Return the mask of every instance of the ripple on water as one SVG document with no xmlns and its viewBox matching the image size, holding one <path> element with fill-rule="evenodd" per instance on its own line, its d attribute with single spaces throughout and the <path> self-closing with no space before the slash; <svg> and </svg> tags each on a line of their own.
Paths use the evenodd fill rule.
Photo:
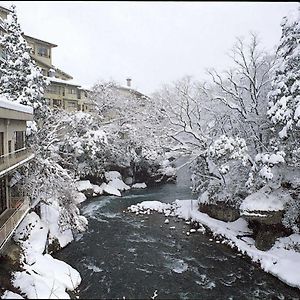
<svg viewBox="0 0 300 300">
<path fill-rule="evenodd" d="M 201 274 L 199 278 L 199 280 L 195 280 L 196 284 L 200 285 L 203 289 L 212 289 L 216 287 L 216 286 L 215 282 L 208 279 L 206 274 Z"/>
<path fill-rule="evenodd" d="M 94 217 L 98 212 L 99 209 L 105 206 L 109 203 L 110 203 L 111 199 L 107 198 L 106 199 L 97 201 L 94 201 L 90 203 L 86 206 L 82 208 L 82 212 L 84 216 L 90 217 Z"/>
<path fill-rule="evenodd" d="M 167 254 L 164 254 L 164 257 L 166 261 L 165 264 L 166 267 L 176 273 L 178 273 L 180 274 L 188 270 L 188 264 L 183 261 L 185 260 L 181 259 L 174 258 Z"/>
</svg>

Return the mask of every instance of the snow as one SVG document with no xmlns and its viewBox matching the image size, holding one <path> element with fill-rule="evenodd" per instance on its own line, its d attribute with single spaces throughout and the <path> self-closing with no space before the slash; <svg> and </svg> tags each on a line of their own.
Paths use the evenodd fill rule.
<svg viewBox="0 0 300 300">
<path fill-rule="evenodd" d="M 23 220 L 15 233 L 14 238 L 20 245 L 23 250 L 23 267 L 24 271 L 16 272 L 12 273 L 12 283 L 15 287 L 20 289 L 29 299 L 70 299 L 69 295 L 66 293 L 66 289 L 73 290 L 78 287 L 81 281 L 80 273 L 67 264 L 54 258 L 48 254 L 44 254 L 48 233 L 50 238 L 57 237 L 59 242 L 63 246 L 70 242 L 73 238 L 71 231 L 67 230 L 61 232 L 58 229 L 58 208 L 41 203 L 41 211 L 42 221 L 35 212 L 29 213 Z"/>
<path fill-rule="evenodd" d="M 93 185 L 91 184 L 89 180 L 80 180 L 82 181 L 78 181 L 76 182 L 77 190 L 80 192 L 90 189 L 93 189 Z"/>
<path fill-rule="evenodd" d="M 100 187 L 102 190 L 108 194 L 117 196 L 121 196 L 121 194 L 119 190 L 112 186 L 105 183 L 102 183 Z"/>
<path fill-rule="evenodd" d="M 263 270 L 275 276 L 287 284 L 294 287 L 300 288 L 300 252 L 295 250 L 296 247 L 300 248 L 300 234 L 294 234 L 288 237 L 279 238 L 271 249 L 267 251 L 258 250 L 255 246 L 255 241 L 249 237 L 243 239 L 243 236 L 248 235 L 252 233 L 248 226 L 247 221 L 241 218 L 233 222 L 225 222 L 211 218 L 207 214 L 203 213 L 198 210 L 198 200 L 177 200 L 170 204 L 162 203 L 158 201 L 145 201 L 128 207 L 128 210 L 137 213 L 142 212 L 148 209 L 155 210 L 161 213 L 169 212 L 171 216 L 176 216 L 183 219 L 198 222 L 203 225 L 209 227 L 214 236 L 222 236 L 227 244 L 244 254 L 249 256 L 253 261 L 259 263 Z M 148 202 L 153 202 L 152 204 Z"/>
<path fill-rule="evenodd" d="M 292 200 L 291 196 L 287 193 L 285 193 L 280 189 L 272 192 L 268 192 L 267 188 L 263 188 L 257 192 L 254 193 L 245 198 L 240 207 L 241 212 L 242 211 L 275 211 L 284 210 L 284 207 L 287 202 Z"/>
<path fill-rule="evenodd" d="M 120 179 L 116 178 L 114 179 L 107 184 L 107 186 L 111 187 L 120 191 L 127 190 L 131 189 L 129 188 L 131 187 L 127 185 Z"/>
<path fill-rule="evenodd" d="M 117 171 L 108 171 L 110 172 L 105 172 L 105 174 L 104 174 L 107 181 L 111 181 L 115 179 L 120 179 L 121 181 L 122 177 L 121 174 Z"/>
<path fill-rule="evenodd" d="M 52 240 L 56 238 L 62 248 L 66 246 L 68 244 L 73 240 L 73 235 L 71 230 L 69 229 L 63 230 L 65 231 L 60 230 L 59 225 L 59 207 L 54 207 L 54 202 L 51 206 L 43 203 L 40 204 L 41 214 L 41 220 L 46 224 L 49 229 L 49 240 L 51 244 Z"/>
<path fill-rule="evenodd" d="M 104 191 L 110 194 L 114 195 L 121 196 L 120 192 L 119 191 L 129 190 L 131 188 L 123 182 L 121 174 L 117 171 L 108 171 L 110 172 L 105 172 L 105 177 L 108 182 L 108 183 L 102 187 Z"/>
<path fill-rule="evenodd" d="M 13 110 L 26 113 L 33 114 L 33 108 L 29 106 L 26 106 L 10 100 L 4 95 L 0 95 L 0 108 L 10 109 Z"/>
<path fill-rule="evenodd" d="M 24 299 L 23 297 L 16 293 L 6 290 L 1 298 L 2 299 Z"/>
<path fill-rule="evenodd" d="M 85 201 L 87 198 L 82 192 L 78 192 L 77 194 L 76 192 L 76 197 L 74 199 L 76 204 L 79 204 Z M 94 189 L 95 191 L 95 188 Z"/>
<path fill-rule="evenodd" d="M 132 185 L 132 188 L 140 189 L 147 188 L 147 187 L 146 183 L 136 183 Z"/>
</svg>

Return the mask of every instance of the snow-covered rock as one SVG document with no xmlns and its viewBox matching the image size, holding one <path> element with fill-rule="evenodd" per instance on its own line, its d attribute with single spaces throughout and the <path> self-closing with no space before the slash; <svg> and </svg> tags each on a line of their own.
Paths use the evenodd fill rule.
<svg viewBox="0 0 300 300">
<path fill-rule="evenodd" d="M 292 200 L 291 196 L 286 191 L 285 193 L 282 189 L 278 189 L 272 192 L 270 192 L 266 186 L 257 192 L 252 194 L 245 198 L 240 207 L 241 212 L 248 211 L 248 212 L 255 211 L 278 211 L 283 210 L 286 203 Z"/>
<path fill-rule="evenodd" d="M 85 201 L 87 198 L 84 194 L 85 193 L 79 192 L 77 193 L 76 194 L 76 195 L 74 199 L 76 204 L 79 204 Z"/>
<path fill-rule="evenodd" d="M 114 178 L 113 180 L 109 181 L 107 185 L 116 189 L 120 191 L 129 190 L 130 188 L 131 187 L 127 185 L 121 180 L 123 179 Z"/>
<path fill-rule="evenodd" d="M 122 178 L 121 174 L 117 171 L 107 171 L 109 172 L 105 172 L 104 177 L 105 175 L 105 178 L 108 182 L 114 180 L 114 179 L 118 179 L 122 180 Z"/>
<path fill-rule="evenodd" d="M 94 192 L 94 188 L 92 184 L 91 184 L 89 180 L 79 180 L 81 181 L 77 181 L 76 184 L 77 189 L 79 192 L 83 192 L 86 196 L 92 196 L 92 195 Z"/>
<path fill-rule="evenodd" d="M 147 187 L 146 183 L 136 183 L 132 185 L 132 188 L 140 189 L 147 188 Z"/>
<path fill-rule="evenodd" d="M 105 183 L 102 183 L 100 187 L 102 188 L 104 192 L 110 195 L 121 196 L 121 194 L 119 190 L 112 186 Z"/>
</svg>

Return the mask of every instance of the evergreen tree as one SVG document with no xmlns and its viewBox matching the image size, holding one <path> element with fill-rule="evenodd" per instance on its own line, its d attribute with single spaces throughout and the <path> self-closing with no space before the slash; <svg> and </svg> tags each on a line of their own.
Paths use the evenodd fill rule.
<svg viewBox="0 0 300 300">
<path fill-rule="evenodd" d="M 16 101 L 22 104 L 31 106 L 35 109 L 42 107 L 42 98 L 44 91 L 45 81 L 40 68 L 36 66 L 35 62 L 31 59 L 30 54 L 31 49 L 22 35 L 22 31 L 19 23 L 18 22 L 15 6 L 11 6 L 10 10 L 11 10 L 3 24 L 5 32 L 4 36 L 0 40 L 0 46 L 4 53 L 5 57 L 0 65 L 0 94 L 6 94 L 12 101 Z"/>
<path fill-rule="evenodd" d="M 281 24 L 282 28 L 282 34 L 277 51 L 277 55 L 272 84 L 272 88 L 268 95 L 269 101 L 269 106 L 268 115 L 273 123 L 275 136 L 273 145 L 275 149 L 282 148 L 286 154 L 286 161 L 289 163 L 299 163 L 299 159 L 300 133 L 300 51 L 300 8 L 292 15 L 284 18 Z"/>
</svg>

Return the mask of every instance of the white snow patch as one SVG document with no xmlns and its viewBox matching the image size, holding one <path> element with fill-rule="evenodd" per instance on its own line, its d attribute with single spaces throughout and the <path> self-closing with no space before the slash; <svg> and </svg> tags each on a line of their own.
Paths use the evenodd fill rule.
<svg viewBox="0 0 300 300">
<path fill-rule="evenodd" d="M 76 184 L 77 190 L 80 192 L 85 191 L 83 190 L 93 189 L 93 185 L 91 184 L 89 180 L 80 180 L 82 181 L 77 181 Z"/>
<path fill-rule="evenodd" d="M 121 196 L 121 194 L 119 190 L 112 186 L 105 183 L 102 183 L 100 187 L 100 188 L 104 189 L 102 190 L 108 194 L 117 196 Z"/>
<path fill-rule="evenodd" d="M 290 195 L 287 193 L 285 193 L 280 189 L 273 192 L 268 192 L 267 188 L 263 188 L 257 192 L 252 194 L 245 198 L 240 207 L 241 212 L 242 211 L 275 211 L 284 210 L 284 206 L 288 201 L 292 200 Z"/>
<path fill-rule="evenodd" d="M 132 188 L 140 189 L 147 188 L 147 187 L 146 183 L 136 183 L 132 185 Z"/>
<path fill-rule="evenodd" d="M 25 299 L 22 296 L 16 293 L 6 290 L 1 298 L 2 299 Z"/>
</svg>

